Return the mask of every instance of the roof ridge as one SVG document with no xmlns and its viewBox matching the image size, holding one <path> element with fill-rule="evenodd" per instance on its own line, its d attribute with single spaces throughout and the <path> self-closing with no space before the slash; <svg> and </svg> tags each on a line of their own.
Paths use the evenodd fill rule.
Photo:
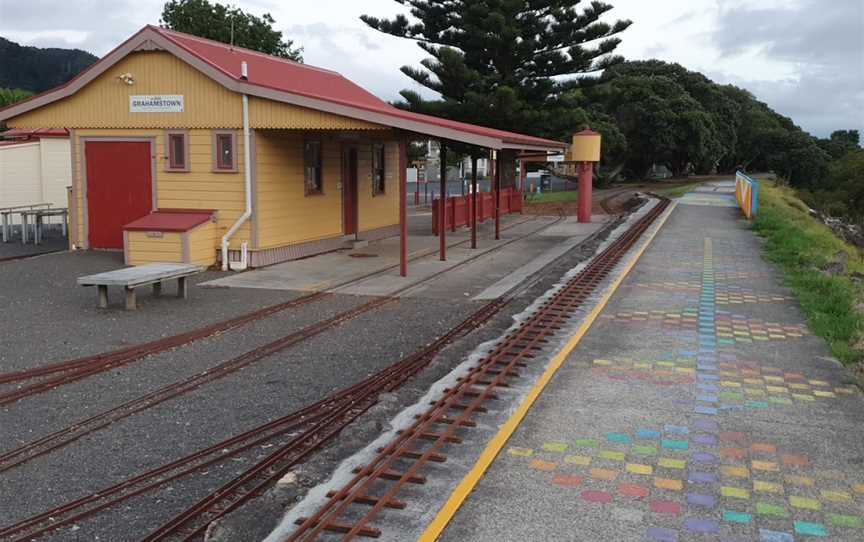
<svg viewBox="0 0 864 542">
<path fill-rule="evenodd" d="M 320 67 L 265 53 L 251 49 L 235 45 L 228 44 L 220 41 L 202 37 L 154 25 L 146 25 L 159 33 L 168 37 L 176 36 L 191 40 L 209 44 L 227 49 L 234 50 L 260 57 L 285 63 L 298 67 L 343 76 L 340 72 Z"/>
</svg>

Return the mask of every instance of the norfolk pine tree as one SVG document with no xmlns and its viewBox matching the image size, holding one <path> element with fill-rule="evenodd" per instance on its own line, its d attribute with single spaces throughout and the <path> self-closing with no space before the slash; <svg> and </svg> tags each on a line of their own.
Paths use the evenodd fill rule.
<svg viewBox="0 0 864 542">
<path fill-rule="evenodd" d="M 401 70 L 419 84 L 440 94 L 442 100 L 426 101 L 416 92 L 404 90 L 400 93 L 406 102 L 400 105 L 412 110 L 506 130 L 565 139 L 587 121 L 577 77 L 597 72 L 624 60 L 611 54 L 621 42 L 617 35 L 631 25 L 630 21 L 620 20 L 610 24 L 600 20 L 613 6 L 600 1 L 584 2 L 577 0 L 394 0 L 409 7 L 415 22 L 400 14 L 389 20 L 364 15 L 360 18 L 372 28 L 391 35 L 413 40 L 432 57 L 422 60 L 423 70 L 405 65 Z"/>
</svg>

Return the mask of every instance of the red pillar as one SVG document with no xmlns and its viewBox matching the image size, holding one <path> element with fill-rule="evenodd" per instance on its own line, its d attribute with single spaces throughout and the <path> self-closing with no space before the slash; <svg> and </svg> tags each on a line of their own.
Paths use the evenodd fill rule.
<svg viewBox="0 0 864 542">
<path fill-rule="evenodd" d="M 495 199 L 494 206 L 495 228 L 495 240 L 500 240 L 500 203 L 501 181 L 501 166 L 502 159 L 500 151 L 496 151 L 495 155 L 496 157 L 494 162 L 495 166 Z"/>
<path fill-rule="evenodd" d="M 590 223 L 592 216 L 592 190 L 593 164 L 590 162 L 582 162 L 580 167 L 578 186 L 578 207 L 577 212 L 578 222 L 583 223 Z"/>
<path fill-rule="evenodd" d="M 399 141 L 399 167 L 400 183 L 399 181 L 400 199 L 400 274 L 403 278 L 407 276 L 407 146 L 408 144 L 407 137 L 403 136 Z"/>
<path fill-rule="evenodd" d="M 471 184 L 472 188 L 471 201 L 471 245 L 472 249 L 477 249 L 477 214 L 478 210 L 477 203 L 477 164 L 478 160 L 476 156 L 472 156 L 472 173 Z"/>
<path fill-rule="evenodd" d="M 444 141 L 441 139 L 439 156 L 440 162 L 440 171 L 439 214 L 439 257 L 441 261 L 446 261 L 446 198 L 447 191 L 446 172 L 446 147 Z"/>
</svg>

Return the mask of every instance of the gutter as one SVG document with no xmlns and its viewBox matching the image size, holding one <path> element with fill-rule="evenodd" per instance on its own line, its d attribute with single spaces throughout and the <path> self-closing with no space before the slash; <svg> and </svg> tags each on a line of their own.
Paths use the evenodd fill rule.
<svg viewBox="0 0 864 542">
<path fill-rule="evenodd" d="M 221 244 L 222 270 L 226 272 L 229 268 L 228 253 L 229 242 L 239 229 L 252 216 L 252 192 L 251 159 L 248 95 L 242 94 L 243 136 L 244 158 L 245 206 L 244 212 L 222 237 Z M 231 265 L 232 269 L 243 270 L 248 266 L 246 243 L 243 243 L 241 261 L 235 266 Z M 248 75 L 246 61 L 241 63 L 241 78 L 246 79 Z"/>
</svg>

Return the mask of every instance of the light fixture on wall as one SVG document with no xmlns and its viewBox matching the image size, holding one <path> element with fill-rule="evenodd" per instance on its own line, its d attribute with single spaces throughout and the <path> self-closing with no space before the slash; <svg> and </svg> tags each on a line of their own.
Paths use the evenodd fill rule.
<svg viewBox="0 0 864 542">
<path fill-rule="evenodd" d="M 133 75 L 132 74 L 127 72 L 127 73 L 122 74 L 117 76 L 118 79 L 127 85 L 131 86 L 135 84 L 135 80 Z"/>
</svg>

